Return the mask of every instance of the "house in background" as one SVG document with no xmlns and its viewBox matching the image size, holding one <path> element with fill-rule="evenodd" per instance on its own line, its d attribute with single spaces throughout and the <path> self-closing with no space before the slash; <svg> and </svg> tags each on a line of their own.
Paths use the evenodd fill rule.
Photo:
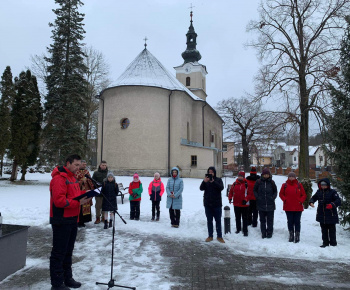
<svg viewBox="0 0 350 290">
<path fill-rule="evenodd" d="M 278 167 L 290 167 L 294 164 L 297 164 L 298 157 L 298 146 L 290 146 L 285 144 L 287 143 L 278 143 L 278 145 L 274 151 L 273 153 L 274 157 L 274 165 Z"/>
<path fill-rule="evenodd" d="M 223 169 L 231 169 L 234 167 L 235 161 L 234 157 L 235 151 L 235 143 L 233 142 L 223 142 L 223 149 L 222 147 L 223 155 Z"/>
<path fill-rule="evenodd" d="M 322 146 L 318 146 L 314 153 L 315 159 L 316 168 L 327 168 L 330 172 L 332 169 L 333 163 L 331 159 L 329 158 L 328 157 L 326 153 L 323 149 Z M 329 149 L 329 145 L 328 144 L 324 145 Z"/>
<path fill-rule="evenodd" d="M 256 143 L 251 147 L 251 164 L 255 166 L 271 166 L 273 163 L 273 154 L 275 147 L 274 143 L 270 144 Z"/>
</svg>

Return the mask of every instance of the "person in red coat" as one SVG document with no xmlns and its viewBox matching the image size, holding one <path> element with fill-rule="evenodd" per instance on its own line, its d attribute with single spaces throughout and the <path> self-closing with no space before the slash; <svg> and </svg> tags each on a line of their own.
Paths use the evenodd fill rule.
<svg viewBox="0 0 350 290">
<path fill-rule="evenodd" d="M 248 236 L 248 218 L 249 204 L 250 198 L 248 194 L 248 186 L 247 182 L 245 178 L 245 174 L 243 171 L 239 172 L 236 180 L 231 187 L 229 194 L 229 201 L 231 204 L 233 199 L 234 208 L 236 223 L 236 235 L 242 230 L 241 223 L 241 219 L 243 222 L 243 232 L 244 236 Z"/>
<path fill-rule="evenodd" d="M 52 227 L 53 236 L 52 245 L 52 249 L 50 259 L 50 273 L 52 289 L 62 289 L 79 288 L 82 284 L 73 279 L 72 270 L 72 256 L 77 233 L 77 225 L 81 205 L 89 203 L 92 198 L 85 197 L 78 201 L 73 199 L 86 192 L 80 189 L 79 183 L 75 177 L 76 172 L 78 171 L 81 164 L 81 160 L 80 156 L 75 154 L 67 157 L 65 166 L 57 166 L 53 171 L 51 175 L 52 179 L 50 183 L 50 223 Z"/>
<path fill-rule="evenodd" d="M 254 195 L 254 186 L 257 180 L 260 179 L 260 175 L 257 175 L 257 172 L 256 167 L 251 167 L 250 175 L 246 178 L 248 186 L 248 195 L 250 196 L 248 218 L 248 226 L 252 224 L 252 227 L 257 227 L 258 219 L 258 211 L 256 203 L 256 199 Z"/>
<path fill-rule="evenodd" d="M 139 176 L 136 172 L 133 176 L 133 180 L 130 184 L 128 189 L 129 193 L 130 209 L 130 219 L 133 220 L 139 220 L 140 218 L 140 209 L 141 195 L 143 191 L 142 183 L 139 179 Z"/>
<path fill-rule="evenodd" d="M 288 175 L 288 179 L 286 183 L 282 184 L 279 194 L 279 196 L 283 202 L 283 209 L 286 213 L 289 233 L 289 242 L 293 242 L 298 243 L 300 240 L 301 215 L 303 210 L 304 210 L 303 203 L 306 199 L 306 194 L 304 189 L 301 183 L 299 183 L 294 172 L 290 172 Z"/>
</svg>

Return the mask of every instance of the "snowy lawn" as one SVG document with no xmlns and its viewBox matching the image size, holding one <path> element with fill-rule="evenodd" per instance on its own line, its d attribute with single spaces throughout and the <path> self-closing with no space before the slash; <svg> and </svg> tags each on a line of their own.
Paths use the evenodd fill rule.
<svg viewBox="0 0 350 290">
<path fill-rule="evenodd" d="M 156 245 L 151 244 L 144 246 L 142 252 L 136 250 L 143 242 L 142 238 L 153 234 L 180 240 L 195 240 L 203 244 L 208 235 L 203 204 L 203 193 L 198 189 L 202 180 L 184 178 L 183 207 L 181 214 L 180 228 L 176 229 L 170 226 L 169 214 L 166 208 L 165 196 L 161 202 L 161 214 L 159 222 L 151 222 L 151 203 L 149 199 L 147 189 L 153 178 L 140 176 L 140 180 L 143 184 L 144 190 L 141 205 L 141 212 L 140 221 L 130 221 L 128 195 L 124 200 L 124 204 L 118 199 L 119 212 L 127 222 L 126 226 L 117 216 L 116 225 L 116 247 L 115 251 L 120 259 L 130 262 L 130 265 L 124 265 L 123 269 L 116 263 L 115 273 L 122 272 L 120 284 L 127 285 L 132 282 L 145 289 L 151 289 L 154 284 L 159 289 L 168 289 L 172 283 L 164 281 L 163 277 L 167 275 L 167 262 L 159 256 L 159 252 L 155 250 Z M 273 239 L 262 239 L 259 226 L 255 228 L 249 227 L 249 236 L 245 237 L 241 234 L 235 234 L 235 223 L 233 209 L 231 205 L 231 234 L 225 235 L 226 244 L 220 244 L 215 240 L 207 246 L 221 246 L 234 253 L 250 256 L 264 256 L 285 258 L 329 261 L 349 263 L 350 259 L 350 233 L 337 224 L 337 247 L 328 247 L 323 250 L 319 247 L 322 243 L 320 225 L 315 219 L 317 208 L 309 208 L 302 213 L 301 234 L 301 240 L 299 244 L 289 243 L 286 216 L 282 208 L 282 202 L 278 196 L 276 204 Z M 49 193 L 48 186 L 51 179 L 50 174 L 28 173 L 26 182 L 16 182 L 0 181 L 0 211 L 3 217 L 3 223 L 35 226 L 50 229 L 49 220 Z M 104 283 L 109 281 L 111 238 L 111 230 L 103 230 L 102 225 L 95 225 L 88 223 L 87 228 L 79 230 L 85 232 L 85 242 L 77 242 L 74 257 L 80 257 L 74 266 L 74 274 L 77 279 L 84 276 L 84 270 L 92 274 L 83 282 L 95 284 L 97 272 Z M 27 258 L 27 267 L 48 268 L 48 260 L 33 259 Z M 116 176 L 116 181 L 127 187 L 131 181 L 132 177 Z M 282 176 L 272 176 L 279 190 L 286 177 Z M 138 264 L 150 264 L 150 269 L 146 274 L 137 270 Z M 223 206 L 229 205 L 225 188 L 222 193 L 223 199 Z M 143 282 L 129 281 L 130 277 L 134 277 L 136 271 L 138 280 Z M 226 178 L 226 186 L 234 181 L 232 178 Z M 167 177 L 162 179 L 165 186 Z M 313 188 L 315 193 L 317 185 L 314 184 Z M 101 289 L 98 285 L 93 289 Z M 49 281 L 41 286 L 47 286 Z M 95 209 L 93 205 L 93 218 Z"/>
</svg>

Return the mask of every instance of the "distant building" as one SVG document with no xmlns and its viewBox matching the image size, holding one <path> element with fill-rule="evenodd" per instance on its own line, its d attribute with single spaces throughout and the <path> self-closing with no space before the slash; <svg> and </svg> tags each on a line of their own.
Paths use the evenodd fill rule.
<svg viewBox="0 0 350 290">
<path fill-rule="evenodd" d="M 274 154 L 274 165 L 278 167 L 290 167 L 294 164 L 295 164 L 294 158 L 296 153 L 296 150 L 298 150 L 298 146 L 287 146 L 286 143 L 278 143 L 278 145 L 274 151 L 273 156 Z"/>
<path fill-rule="evenodd" d="M 207 71 L 206 67 L 198 62 L 202 58 L 196 47 L 197 34 L 193 28 L 192 11 L 190 25 L 187 35 L 187 49 L 182 54 L 184 61 L 182 65 L 175 67 L 176 77 L 165 69 L 161 63 L 145 48 L 126 69 L 118 79 L 115 86 L 106 89 L 100 93 L 97 161 L 106 160 L 111 170 L 118 175 L 131 175 L 135 172 L 147 176 L 152 176 L 156 170 L 164 176 L 168 176 L 171 168 L 177 165 L 181 170 L 181 175 L 185 177 L 203 177 L 209 166 L 215 166 L 220 177 L 222 169 L 222 154 L 223 120 L 217 113 L 206 101 L 206 79 Z"/>
<path fill-rule="evenodd" d="M 255 166 L 271 166 L 273 163 L 273 154 L 275 147 L 273 143 L 271 144 L 260 143 L 256 143 L 251 146 L 251 164 Z"/>
<path fill-rule="evenodd" d="M 222 147 L 223 155 L 223 169 L 232 169 L 235 163 L 235 158 L 234 160 L 235 152 L 235 148 L 234 150 L 235 144 L 234 142 L 223 142 L 223 149 Z"/>
</svg>

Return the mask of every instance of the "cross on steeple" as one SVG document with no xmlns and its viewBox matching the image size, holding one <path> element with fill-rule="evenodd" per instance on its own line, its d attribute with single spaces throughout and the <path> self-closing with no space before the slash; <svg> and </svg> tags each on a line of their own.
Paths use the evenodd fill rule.
<svg viewBox="0 0 350 290">
<path fill-rule="evenodd" d="M 146 36 L 143 40 L 145 41 L 145 44 L 144 45 L 146 49 L 147 45 L 146 41 L 148 40 Z"/>
<path fill-rule="evenodd" d="M 195 6 L 193 6 L 191 2 L 191 7 L 190 5 L 189 9 L 191 9 L 190 15 L 191 19 L 191 24 L 193 21 L 192 20 L 193 12 L 194 11 L 192 11 Z"/>
</svg>

